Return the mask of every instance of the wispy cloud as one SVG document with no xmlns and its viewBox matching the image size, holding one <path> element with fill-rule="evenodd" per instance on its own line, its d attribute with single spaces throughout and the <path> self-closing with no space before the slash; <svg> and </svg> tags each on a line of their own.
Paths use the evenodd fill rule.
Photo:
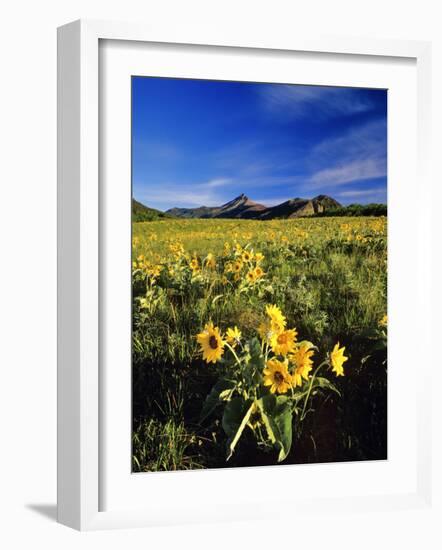
<svg viewBox="0 0 442 550">
<path fill-rule="evenodd" d="M 352 197 L 361 197 L 368 196 L 385 194 L 385 188 L 368 188 L 370 189 L 358 190 L 354 190 L 342 191 L 336 194 L 337 196 L 345 198 Z"/>
<path fill-rule="evenodd" d="M 368 111 L 373 108 L 373 102 L 363 97 L 351 88 L 341 88 L 322 86 L 299 86 L 276 84 L 270 84 L 259 89 L 264 107 L 274 113 L 281 112 L 285 117 L 298 118 L 315 116 L 314 120 L 322 120 L 342 116 L 352 115 Z"/>
<path fill-rule="evenodd" d="M 337 137 L 321 141 L 313 148 L 308 160 L 311 170 L 311 174 L 306 183 L 315 188 L 332 188 L 336 186 L 347 185 L 372 179 L 383 178 L 387 176 L 386 135 L 386 120 L 379 120 L 362 126 L 358 126 Z"/>
<path fill-rule="evenodd" d="M 319 171 L 313 174 L 309 179 L 309 183 L 315 187 L 323 187 L 336 186 L 348 184 L 369 179 L 374 179 L 386 176 L 386 164 L 384 159 L 369 158 L 369 159 L 356 160 L 347 164 L 341 164 L 337 166 Z"/>
<path fill-rule="evenodd" d="M 206 182 L 198 184 L 197 183 L 198 187 L 209 190 L 214 189 L 221 187 L 225 187 L 225 186 L 230 184 L 234 181 L 230 178 L 216 178 Z"/>
<path fill-rule="evenodd" d="M 135 186 L 135 197 L 142 202 L 150 206 L 161 209 L 167 209 L 172 206 L 182 207 L 211 206 L 217 206 L 223 203 L 223 189 L 231 184 L 232 180 L 228 178 L 215 178 L 204 182 L 199 182 L 189 185 L 184 186 L 181 182 L 163 182 L 146 184 L 138 182 Z M 137 193 L 137 189 L 143 190 Z"/>
<path fill-rule="evenodd" d="M 364 157 L 375 157 L 386 156 L 387 125 L 385 119 L 380 119 L 363 125 L 357 126 L 339 136 L 323 140 L 312 148 L 311 157 L 315 163 L 321 160 L 326 161 L 337 157 L 341 158 L 345 157 L 348 160 Z"/>
</svg>

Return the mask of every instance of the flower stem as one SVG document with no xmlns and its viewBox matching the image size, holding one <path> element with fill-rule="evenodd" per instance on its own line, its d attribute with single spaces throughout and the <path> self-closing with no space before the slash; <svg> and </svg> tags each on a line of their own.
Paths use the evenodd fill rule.
<svg viewBox="0 0 442 550">
<path fill-rule="evenodd" d="M 233 348 L 228 342 L 224 342 L 226 346 L 232 353 L 239 367 L 241 367 L 241 363 L 236 353 Z"/>
<path fill-rule="evenodd" d="M 305 417 L 306 413 L 306 409 L 307 405 L 311 392 L 314 380 L 319 370 L 326 364 L 327 364 L 327 361 L 324 361 L 318 366 L 311 377 L 309 386 L 306 397 L 304 401 L 303 409 L 301 414 L 300 421 L 303 421 Z"/>
</svg>

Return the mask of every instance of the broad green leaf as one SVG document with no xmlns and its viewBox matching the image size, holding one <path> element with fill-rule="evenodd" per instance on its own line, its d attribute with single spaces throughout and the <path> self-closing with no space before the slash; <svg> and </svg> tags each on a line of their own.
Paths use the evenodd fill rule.
<svg viewBox="0 0 442 550">
<path fill-rule="evenodd" d="M 225 394 L 224 391 L 230 390 L 234 387 L 234 383 L 225 379 L 220 379 L 213 387 L 209 394 L 207 396 L 205 400 L 201 411 L 200 416 L 199 422 L 201 423 L 211 414 L 224 398 Z"/>
<path fill-rule="evenodd" d="M 241 398 L 237 397 L 228 402 L 224 410 L 222 422 L 223 429 L 229 437 L 228 444 L 228 453 L 227 460 L 229 460 L 233 453 L 235 447 L 255 407 L 254 403 L 249 401 L 245 401 Z"/>
<path fill-rule="evenodd" d="M 339 391 L 333 383 L 331 383 L 328 379 L 321 377 L 316 377 L 313 384 L 313 388 L 315 388 L 319 387 L 324 389 L 328 389 L 334 392 L 338 395 L 341 396 L 340 392 Z"/>
<path fill-rule="evenodd" d="M 280 462 L 286 458 L 290 450 L 292 443 L 292 413 L 290 400 L 284 395 L 277 396 L 270 394 L 258 400 L 258 404 L 270 441 L 279 449 L 278 462 Z"/>
<path fill-rule="evenodd" d="M 260 358 L 262 356 L 261 345 L 259 341 L 256 337 L 253 337 L 249 342 L 249 349 L 252 359 Z"/>
<path fill-rule="evenodd" d="M 249 369 L 244 373 L 248 384 L 251 385 L 257 385 L 261 382 L 262 374 L 265 365 L 264 356 L 263 357 L 260 341 L 256 338 L 252 338 L 248 344 L 249 350 L 249 358 L 247 364 Z"/>
</svg>

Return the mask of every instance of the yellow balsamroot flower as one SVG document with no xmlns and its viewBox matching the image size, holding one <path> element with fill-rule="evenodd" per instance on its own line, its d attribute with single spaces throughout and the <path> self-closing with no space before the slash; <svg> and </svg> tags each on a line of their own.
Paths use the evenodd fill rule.
<svg viewBox="0 0 442 550">
<path fill-rule="evenodd" d="M 233 272 L 235 273 L 239 273 L 241 270 L 243 265 L 241 261 L 237 260 L 239 261 L 235 261 L 232 267 Z"/>
<path fill-rule="evenodd" d="M 226 339 L 229 344 L 234 345 L 235 345 L 240 342 L 240 341 L 242 334 L 240 330 L 239 330 L 237 326 L 233 327 L 235 328 L 228 328 L 226 332 Z"/>
<path fill-rule="evenodd" d="M 242 254 L 242 260 L 247 263 L 251 261 L 253 257 L 253 253 L 250 251 L 245 250 Z"/>
<path fill-rule="evenodd" d="M 254 270 L 254 274 L 257 279 L 263 276 L 264 274 L 264 272 L 260 266 L 256 266 Z"/>
<path fill-rule="evenodd" d="M 215 256 L 211 253 L 208 253 L 208 254 L 205 261 L 206 267 L 207 267 L 212 270 L 216 268 L 216 260 Z"/>
<path fill-rule="evenodd" d="M 281 362 L 275 359 L 267 361 L 266 366 L 263 371 L 264 376 L 263 381 L 264 386 L 270 386 L 270 393 L 286 393 L 291 386 L 291 377 L 288 371 L 288 365 L 287 360 Z"/>
<path fill-rule="evenodd" d="M 264 259 L 264 255 L 262 253 L 258 252 L 255 255 L 255 261 L 258 263 L 262 262 Z"/>
<path fill-rule="evenodd" d="M 388 322 L 388 318 L 386 313 L 380 320 L 378 324 L 379 324 L 380 327 L 387 327 Z"/>
<path fill-rule="evenodd" d="M 235 282 L 239 281 L 240 279 L 240 275 L 239 273 L 235 273 L 233 278 Z"/>
<path fill-rule="evenodd" d="M 313 362 L 311 358 L 314 353 L 311 342 L 302 342 L 293 354 L 289 356 L 290 362 L 295 366 L 292 375 L 292 383 L 293 387 L 302 386 L 302 380 L 307 380 L 310 372 L 313 366 Z"/>
<path fill-rule="evenodd" d="M 254 270 L 250 270 L 246 275 L 246 278 L 249 283 L 254 283 L 256 279 L 256 276 Z"/>
<path fill-rule="evenodd" d="M 280 327 L 279 333 L 285 328 L 286 324 L 286 318 L 282 313 L 279 307 L 275 305 L 266 305 L 266 313 L 272 322 L 273 328 L 275 329 L 278 327 Z"/>
<path fill-rule="evenodd" d="M 225 343 L 223 340 L 218 327 L 214 327 L 211 321 L 205 325 L 203 332 L 199 333 L 196 338 L 201 347 L 201 352 L 204 360 L 208 363 L 215 363 L 223 356 Z"/>
<path fill-rule="evenodd" d="M 296 329 L 289 329 L 276 334 L 271 338 L 270 342 L 273 352 L 277 355 L 282 355 L 284 356 L 294 351 L 295 347 L 297 333 Z"/>
<path fill-rule="evenodd" d="M 162 266 L 160 265 L 151 266 L 151 267 L 152 268 L 148 269 L 148 275 L 154 278 L 159 277 L 160 274 L 162 270 Z"/>
<path fill-rule="evenodd" d="M 344 376 L 343 362 L 347 361 L 348 357 L 344 356 L 345 347 L 339 348 L 339 341 L 334 347 L 332 352 L 330 354 L 330 360 L 333 372 L 335 372 L 337 376 Z"/>
</svg>

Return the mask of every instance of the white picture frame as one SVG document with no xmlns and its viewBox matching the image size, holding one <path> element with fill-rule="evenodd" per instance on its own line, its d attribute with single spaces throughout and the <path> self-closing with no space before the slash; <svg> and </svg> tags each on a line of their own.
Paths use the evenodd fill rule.
<svg viewBox="0 0 442 550">
<path fill-rule="evenodd" d="M 155 495 L 165 478 L 155 477 L 155 487 L 146 498 L 151 500 L 150 507 L 129 507 L 123 502 L 109 510 L 103 510 L 100 487 L 103 482 L 102 457 L 103 450 L 100 415 L 104 414 L 100 381 L 102 370 L 100 347 L 101 326 L 100 307 L 104 294 L 100 284 L 103 274 L 100 214 L 103 207 L 100 186 L 100 140 L 99 47 L 102 40 L 152 44 L 198 45 L 229 49 L 232 54 L 237 50 L 246 55 L 248 49 L 282 55 L 286 52 L 305 52 L 343 56 L 375 56 L 379 58 L 407 58 L 416 63 L 417 95 L 417 151 L 418 193 L 422 207 L 416 214 L 419 230 L 417 236 L 419 264 L 415 274 L 415 310 L 422 320 L 424 339 L 431 338 L 430 314 L 431 304 L 431 242 L 430 221 L 431 187 L 429 164 L 431 106 L 429 92 L 431 47 L 429 43 L 334 37 L 312 39 L 298 36 L 270 44 L 263 39 L 250 42 L 226 34 L 224 39 L 209 40 L 203 34 L 187 36 L 185 31 L 162 37 L 144 26 L 114 22 L 76 21 L 60 28 L 58 32 L 58 357 L 58 522 L 80 530 L 147 526 L 188 522 L 259 518 L 264 516 L 265 500 L 252 499 L 253 507 L 247 506 L 247 500 L 237 502 L 230 510 L 194 501 L 187 511 L 171 506 L 167 514 L 167 502 L 155 506 Z M 329 507 L 336 499 L 341 510 L 357 508 L 364 511 L 408 507 L 427 506 L 431 499 L 430 401 L 422 388 L 431 381 L 429 369 L 420 374 L 421 385 L 416 388 L 416 485 L 412 491 L 359 495 L 319 495 L 302 501 L 303 513 Z M 178 483 L 180 474 L 168 474 L 168 498 L 172 498 L 173 485 Z M 299 501 L 287 497 L 288 508 L 299 508 Z M 241 472 L 231 470 L 223 473 L 241 480 Z M 247 477 L 262 475 L 262 469 L 256 467 Z M 220 473 L 212 470 L 210 479 L 214 484 Z M 201 476 L 201 471 L 189 474 Z"/>
</svg>

